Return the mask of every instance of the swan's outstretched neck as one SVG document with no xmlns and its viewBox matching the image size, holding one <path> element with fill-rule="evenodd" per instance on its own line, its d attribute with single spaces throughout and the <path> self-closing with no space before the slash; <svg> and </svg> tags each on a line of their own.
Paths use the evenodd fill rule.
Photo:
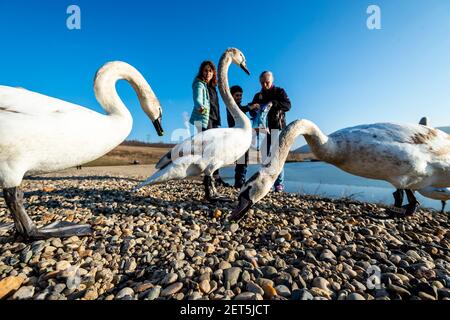
<svg viewBox="0 0 450 320">
<path fill-rule="evenodd" d="M 296 120 L 289 124 L 280 134 L 279 141 L 278 152 L 274 152 L 274 157 L 271 161 L 270 166 L 277 169 L 281 169 L 286 160 L 290 150 L 296 139 L 300 135 L 304 136 L 308 144 L 316 155 L 326 152 L 327 147 L 326 146 L 330 139 L 312 122 L 308 120 Z"/>
<path fill-rule="evenodd" d="M 232 96 L 229 88 L 228 75 L 228 71 L 232 61 L 231 53 L 229 48 L 222 56 L 220 60 L 219 65 L 218 85 L 220 93 L 227 107 L 234 119 L 237 127 L 242 128 L 251 129 L 251 124 L 248 118 L 239 108 Z"/>
<path fill-rule="evenodd" d="M 154 117 L 149 108 L 149 106 L 160 106 L 159 102 L 151 88 L 140 72 L 130 65 L 124 62 L 116 61 L 105 64 L 97 73 L 94 82 L 94 89 L 97 100 L 108 114 L 123 116 L 131 119 L 131 115 L 130 113 L 118 95 L 116 89 L 116 83 L 120 80 L 126 80 L 131 84 L 138 96 L 142 109 L 152 118 Z"/>
</svg>

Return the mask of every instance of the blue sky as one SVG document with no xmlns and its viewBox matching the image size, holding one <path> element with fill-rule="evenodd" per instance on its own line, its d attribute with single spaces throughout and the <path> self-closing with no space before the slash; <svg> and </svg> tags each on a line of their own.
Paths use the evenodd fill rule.
<svg viewBox="0 0 450 320">
<path fill-rule="evenodd" d="M 0 25 L 2 44 L 0 52 L 0 84 L 22 87 L 101 111 L 93 92 L 93 78 L 97 69 L 107 61 L 122 60 L 134 65 L 146 78 L 160 99 L 164 109 L 163 125 L 167 136 L 159 138 L 141 109 L 133 91 L 127 84 L 121 82 L 118 86 L 119 93 L 133 114 L 134 127 L 129 139 L 136 139 L 169 142 L 173 130 L 183 127 L 183 112 L 192 112 L 191 83 L 201 61 L 211 59 L 217 62 L 221 54 L 227 47 L 234 46 L 242 50 L 246 56 L 252 76 L 248 77 L 236 67 L 230 69 L 230 83 L 244 86 L 244 101 L 249 101 L 259 89 L 258 74 L 267 68 L 275 73 L 276 84 L 286 89 L 294 105 L 287 116 L 289 122 L 298 118 L 306 118 L 315 122 L 327 133 L 346 127 L 361 124 L 387 121 L 404 122 L 416 122 L 426 114 L 433 126 L 449 126 L 450 120 L 450 1 L 446 0 L 349 0 L 235 1 L 202 1 L 143 1 L 137 0 L 117 1 L 0 1 Z M 72 3 L 81 7 L 81 30 L 70 31 L 66 27 L 66 9 Z M 375 4 L 381 7 L 382 30 L 369 30 L 366 26 L 367 6 Z M 222 113 L 225 120 L 225 105 L 221 103 Z"/>
</svg>

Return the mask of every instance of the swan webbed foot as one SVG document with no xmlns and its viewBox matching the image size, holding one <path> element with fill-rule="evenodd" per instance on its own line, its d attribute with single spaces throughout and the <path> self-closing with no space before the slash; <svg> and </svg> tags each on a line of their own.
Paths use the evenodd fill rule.
<svg viewBox="0 0 450 320">
<path fill-rule="evenodd" d="M 12 215 L 16 232 L 23 238 L 26 240 L 37 240 L 57 237 L 58 238 L 63 238 L 73 236 L 84 236 L 91 235 L 92 231 L 90 225 L 78 225 L 68 222 L 55 222 L 45 227 L 38 229 L 31 219 L 28 215 L 23 205 L 23 192 L 17 187 L 13 188 L 3 189 L 5 201 Z"/>
<path fill-rule="evenodd" d="M 44 227 L 38 229 L 34 229 L 28 236 L 30 238 L 36 240 L 46 239 L 51 238 L 65 238 L 73 236 L 87 236 L 92 235 L 92 229 L 90 225 L 86 224 L 77 224 L 65 221 L 60 222 L 55 222 L 48 225 Z"/>
<path fill-rule="evenodd" d="M 401 218 L 405 218 L 412 215 L 416 212 L 420 205 L 420 203 L 416 201 L 416 202 L 400 207 L 395 207 L 387 208 L 385 212 L 387 216 L 381 217 L 379 218 L 392 219 Z"/>
<path fill-rule="evenodd" d="M 214 203 L 219 202 L 226 203 L 230 203 L 234 201 L 226 197 L 219 194 L 214 194 L 213 196 L 205 197 L 207 201 Z"/>
<path fill-rule="evenodd" d="M 232 202 L 232 200 L 217 193 L 217 191 L 214 184 L 214 178 L 211 177 L 206 175 L 203 182 L 205 190 L 205 199 L 210 202 Z"/>
<path fill-rule="evenodd" d="M 385 216 L 381 216 L 375 217 L 381 219 L 391 219 L 404 218 L 413 215 L 417 210 L 420 205 L 415 196 L 413 191 L 408 189 L 405 190 L 401 189 L 397 189 L 393 194 L 395 202 L 393 207 L 387 208 L 385 212 L 386 214 Z M 406 206 L 402 206 L 404 196 L 404 192 L 406 193 L 409 202 Z"/>
</svg>

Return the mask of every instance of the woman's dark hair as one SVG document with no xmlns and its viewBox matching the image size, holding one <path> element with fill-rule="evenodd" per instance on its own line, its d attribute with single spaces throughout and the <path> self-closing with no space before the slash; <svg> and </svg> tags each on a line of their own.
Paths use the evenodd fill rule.
<svg viewBox="0 0 450 320">
<path fill-rule="evenodd" d="M 212 87 L 216 87 L 217 83 L 217 73 L 216 68 L 213 62 L 209 60 L 205 61 L 203 61 L 200 66 L 196 79 L 200 80 L 204 80 L 203 77 L 203 69 L 207 66 L 209 66 L 213 71 L 213 77 L 208 85 Z"/>
<path fill-rule="evenodd" d="M 232 95 L 238 92 L 243 93 L 243 89 L 240 86 L 236 85 L 234 87 L 233 85 L 230 89 Z"/>
</svg>

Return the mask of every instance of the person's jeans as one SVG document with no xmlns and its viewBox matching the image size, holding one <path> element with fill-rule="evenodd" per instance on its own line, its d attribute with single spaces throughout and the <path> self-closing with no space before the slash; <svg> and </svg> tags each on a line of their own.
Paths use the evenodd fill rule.
<svg viewBox="0 0 450 320">
<path fill-rule="evenodd" d="M 235 172 L 235 186 L 240 186 L 244 184 L 246 176 L 248 163 L 249 159 L 249 152 L 247 151 L 244 156 L 244 159 L 239 159 L 237 165 L 236 163 Z M 242 160 L 244 160 L 244 163 L 242 163 Z"/>
<path fill-rule="evenodd" d="M 278 186 L 284 186 L 285 174 L 284 169 L 284 165 L 283 168 L 280 174 L 276 180 L 274 184 L 275 189 Z M 271 134 L 267 134 L 266 138 L 267 142 L 267 156 L 269 156 L 271 151 L 271 142 L 272 138 Z"/>
<path fill-rule="evenodd" d="M 284 186 L 284 174 L 285 176 L 284 167 L 283 169 L 275 182 L 274 185 L 275 189 L 278 186 Z"/>
</svg>

